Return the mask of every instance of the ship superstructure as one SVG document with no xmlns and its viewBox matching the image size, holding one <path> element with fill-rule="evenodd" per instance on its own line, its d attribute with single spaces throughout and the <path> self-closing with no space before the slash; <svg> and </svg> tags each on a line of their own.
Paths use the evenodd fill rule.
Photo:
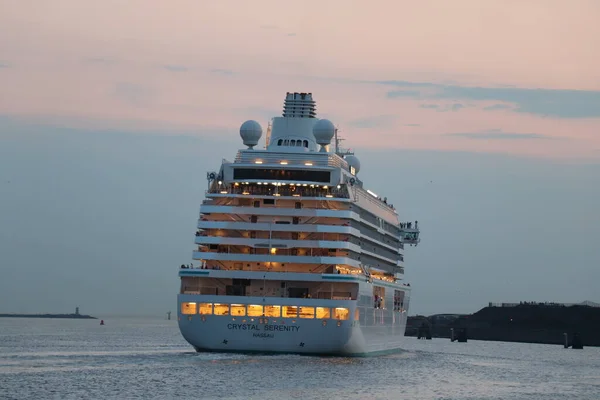
<svg viewBox="0 0 600 400">
<path fill-rule="evenodd" d="M 316 105 L 311 93 L 287 93 L 282 116 L 273 118 L 268 129 L 268 142 L 265 149 L 255 149 L 262 135 L 262 128 L 258 122 L 250 120 L 241 124 L 240 135 L 247 149 L 239 150 L 233 162 L 224 160 L 218 170 L 207 173 L 208 187 L 201 206 L 193 256 L 197 266 L 180 268 L 181 288 L 178 298 L 179 324 L 183 337 L 198 351 L 246 351 L 357 355 L 392 350 L 399 347 L 405 331 L 411 286 L 404 284 L 404 246 L 419 244 L 418 222 L 400 223 L 396 208 L 385 199 L 364 188 L 359 176 L 360 162 L 351 151 L 341 151 L 336 128 L 330 120 L 317 118 Z"/>
</svg>

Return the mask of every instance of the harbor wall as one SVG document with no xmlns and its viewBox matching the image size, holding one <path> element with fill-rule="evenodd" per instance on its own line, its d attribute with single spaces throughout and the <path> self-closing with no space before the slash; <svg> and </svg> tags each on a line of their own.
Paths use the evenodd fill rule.
<svg viewBox="0 0 600 400">
<path fill-rule="evenodd" d="M 595 307 L 576 305 L 571 306 L 557 305 L 537 305 L 521 304 L 516 306 L 504 307 L 498 306 L 486 307 L 473 314 L 466 315 L 456 314 L 444 314 L 428 316 L 412 316 L 408 318 L 406 336 L 417 336 L 419 327 L 427 327 L 431 332 L 432 337 L 445 338 L 451 338 L 451 329 L 467 329 L 468 339 L 479 340 L 553 344 L 564 344 L 564 334 L 567 333 L 569 343 L 576 332 L 585 346 L 600 346 L 600 307 Z"/>
</svg>

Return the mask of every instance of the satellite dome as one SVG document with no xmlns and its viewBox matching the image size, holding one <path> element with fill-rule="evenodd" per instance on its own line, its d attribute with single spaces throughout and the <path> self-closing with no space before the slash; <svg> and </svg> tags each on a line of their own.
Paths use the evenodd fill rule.
<svg viewBox="0 0 600 400">
<path fill-rule="evenodd" d="M 335 136 L 335 127 L 333 123 L 329 120 L 325 119 L 321 119 L 313 126 L 313 134 L 317 143 L 320 145 L 325 146 L 331 143 L 331 139 Z"/>
<path fill-rule="evenodd" d="M 349 166 L 354 168 L 356 175 L 360 170 L 360 162 L 358 158 L 356 156 L 352 155 L 348 155 L 343 158 L 348 162 Z"/>
<path fill-rule="evenodd" d="M 240 130 L 240 135 L 243 140 L 244 145 L 248 146 L 251 149 L 258 144 L 258 142 L 262 135 L 262 128 L 260 124 L 256 121 L 252 120 L 247 120 L 241 125 Z"/>
</svg>

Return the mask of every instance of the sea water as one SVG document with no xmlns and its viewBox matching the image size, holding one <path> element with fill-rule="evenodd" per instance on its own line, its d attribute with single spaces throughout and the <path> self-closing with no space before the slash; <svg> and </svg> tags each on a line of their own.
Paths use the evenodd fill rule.
<svg viewBox="0 0 600 400">
<path fill-rule="evenodd" d="M 133 317 L 106 317 L 104 326 L 97 320 L 35 319 L 0 318 L 0 399 L 165 399 L 176 398 L 213 399 L 430 399 L 600 399 L 600 348 L 587 347 L 582 350 L 565 349 L 561 346 L 477 341 L 458 343 L 446 339 L 422 340 L 407 336 L 403 350 L 392 355 L 361 358 L 325 357 L 290 355 L 260 355 L 197 353 L 181 337 L 175 320 Z"/>
</svg>

